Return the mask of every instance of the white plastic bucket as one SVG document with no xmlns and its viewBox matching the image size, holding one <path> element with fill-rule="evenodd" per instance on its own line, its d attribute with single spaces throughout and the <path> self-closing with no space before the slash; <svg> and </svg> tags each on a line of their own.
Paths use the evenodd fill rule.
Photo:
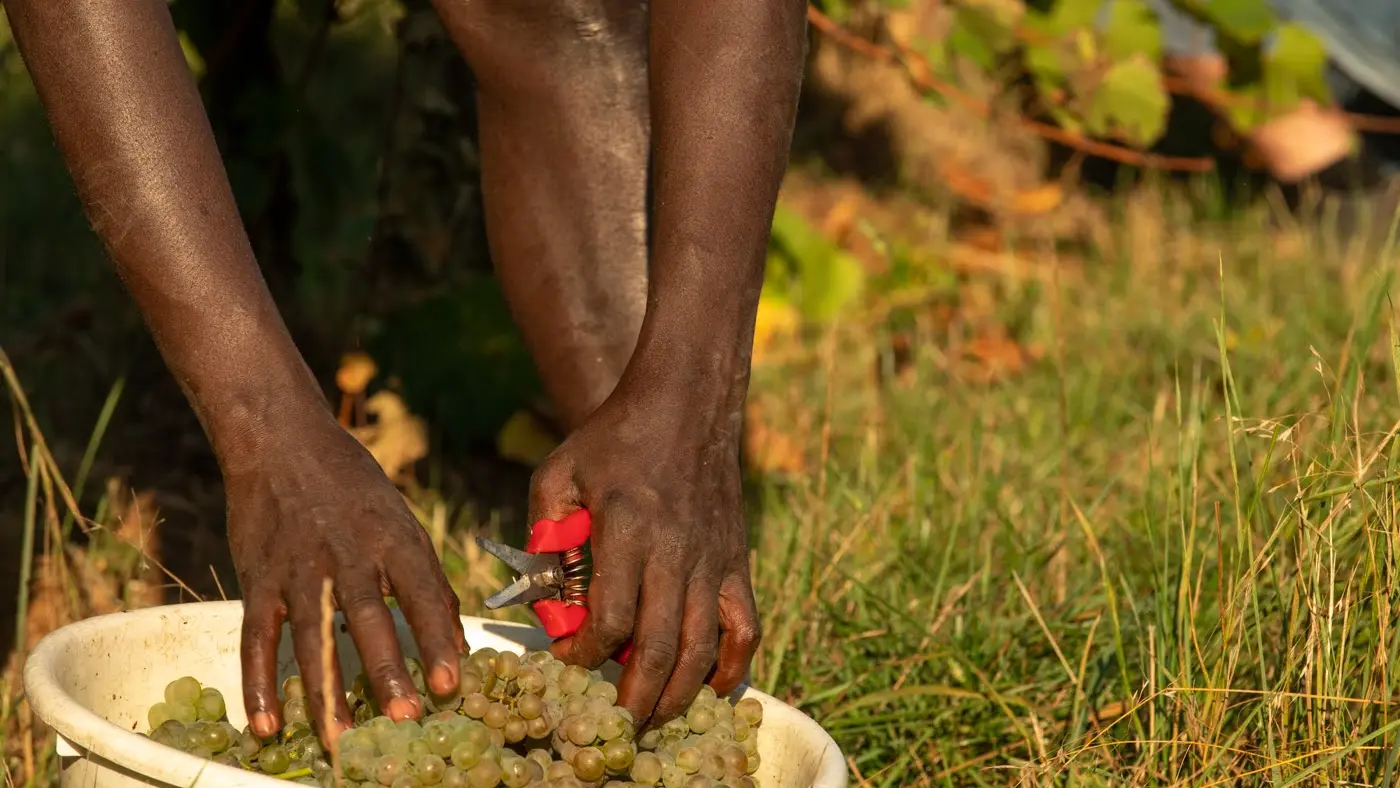
<svg viewBox="0 0 1400 788">
<path fill-rule="evenodd" d="M 217 764 L 160 745 L 136 733 L 145 728 L 148 706 L 162 698 L 164 686 L 175 677 L 190 675 L 224 693 L 230 722 L 241 728 L 247 722 L 242 703 L 239 651 L 242 605 L 237 601 L 175 605 L 95 617 L 65 626 L 46 636 L 26 659 L 23 684 L 34 714 L 56 730 L 64 788 L 105 788 L 151 786 L 178 788 L 286 788 L 284 781 Z M 847 767 L 837 745 L 819 725 L 798 710 L 752 688 L 742 688 L 741 696 L 758 698 L 765 710 L 759 748 L 762 764 L 756 778 L 767 788 L 844 788 L 847 784 Z M 543 649 L 549 641 L 542 629 L 473 617 L 462 618 L 471 648 Z M 361 668 L 352 640 L 336 622 L 339 659 L 345 675 L 355 675 Z M 284 628 L 279 654 L 279 673 L 284 677 L 296 671 L 288 631 Z M 412 636 L 398 611 L 393 611 L 406 654 L 417 656 Z M 603 672 L 616 681 L 618 667 L 610 662 Z"/>
</svg>

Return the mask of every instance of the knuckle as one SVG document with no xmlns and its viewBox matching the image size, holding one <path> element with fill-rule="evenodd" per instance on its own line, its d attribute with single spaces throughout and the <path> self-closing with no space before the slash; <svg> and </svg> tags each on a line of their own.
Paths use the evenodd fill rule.
<svg viewBox="0 0 1400 788">
<path fill-rule="evenodd" d="M 632 611 L 619 606 L 610 606 L 599 611 L 594 624 L 594 631 L 598 638 L 606 645 L 613 645 L 621 643 L 631 632 L 633 621 Z"/>
<path fill-rule="evenodd" d="M 680 659 L 688 664 L 713 664 L 718 652 L 718 637 L 714 634 L 698 635 L 688 638 L 684 646 Z"/>
<path fill-rule="evenodd" d="M 741 623 L 733 632 L 733 636 L 738 644 L 746 651 L 752 653 L 757 651 L 763 639 L 762 625 L 755 619 L 750 619 Z"/>
<path fill-rule="evenodd" d="M 643 641 L 637 644 L 630 662 L 634 662 L 643 673 L 654 675 L 665 675 L 670 673 L 677 660 L 677 647 L 674 642 L 667 640 L 654 639 Z"/>
</svg>

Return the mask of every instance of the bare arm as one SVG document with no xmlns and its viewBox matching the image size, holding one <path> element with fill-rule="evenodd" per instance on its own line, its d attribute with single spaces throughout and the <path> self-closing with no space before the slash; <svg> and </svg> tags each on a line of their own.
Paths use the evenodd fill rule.
<svg viewBox="0 0 1400 788">
<path fill-rule="evenodd" d="M 462 632 L 453 595 L 423 530 L 368 453 L 338 426 L 275 307 L 246 238 L 214 139 L 164 0 L 6 0 L 5 8 L 89 217 L 143 315 L 163 355 L 196 410 L 220 460 L 228 502 L 230 543 L 245 607 L 242 647 L 245 706 L 256 732 L 268 736 L 280 726 L 276 655 L 282 623 L 290 620 L 294 649 L 319 728 L 324 695 L 320 683 L 319 600 L 323 578 L 334 578 L 336 595 L 384 710 L 398 718 L 421 714 L 421 704 L 405 668 L 383 593 L 393 592 L 418 637 L 434 688 L 456 686 Z M 339 675 L 331 677 L 336 726 L 349 726 Z"/>
</svg>

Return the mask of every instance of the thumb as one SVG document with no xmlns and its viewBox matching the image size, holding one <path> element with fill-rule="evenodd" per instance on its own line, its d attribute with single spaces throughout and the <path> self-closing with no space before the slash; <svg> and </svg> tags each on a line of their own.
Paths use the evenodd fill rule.
<svg viewBox="0 0 1400 788">
<path fill-rule="evenodd" d="M 572 461 L 565 455 L 557 451 L 547 458 L 531 476 L 529 503 L 529 522 L 531 526 L 542 519 L 559 520 L 582 507 L 580 491 L 574 480 Z"/>
</svg>

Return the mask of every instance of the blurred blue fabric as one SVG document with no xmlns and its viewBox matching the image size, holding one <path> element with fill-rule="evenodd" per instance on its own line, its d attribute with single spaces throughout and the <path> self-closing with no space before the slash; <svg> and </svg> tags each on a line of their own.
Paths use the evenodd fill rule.
<svg viewBox="0 0 1400 788">
<path fill-rule="evenodd" d="M 1300 23 L 1318 35 L 1326 47 L 1330 57 L 1328 80 L 1337 101 L 1344 105 L 1351 103 L 1365 90 L 1400 111 L 1400 0 L 1269 0 L 1276 14 L 1289 21 Z M 1169 0 L 1147 0 L 1159 16 L 1167 53 L 1181 55 L 1202 54 L 1215 51 L 1213 31 L 1182 12 Z M 1386 169 L 1400 170 L 1400 160 L 1388 154 L 1385 159 Z"/>
</svg>

